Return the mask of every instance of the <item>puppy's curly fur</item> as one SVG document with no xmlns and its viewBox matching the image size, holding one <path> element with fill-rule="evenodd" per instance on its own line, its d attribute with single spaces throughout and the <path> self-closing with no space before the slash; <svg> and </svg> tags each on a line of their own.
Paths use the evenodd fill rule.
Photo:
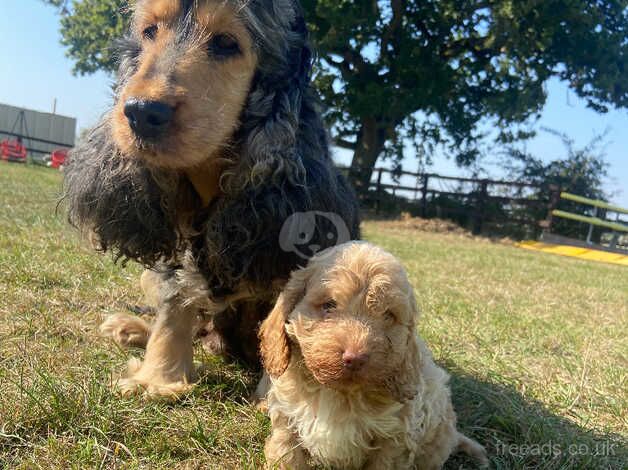
<svg viewBox="0 0 628 470">
<path fill-rule="evenodd" d="M 306 268 L 294 272 L 273 310 L 260 329 L 263 362 L 272 380 L 267 402 L 273 429 L 264 449 L 269 468 L 306 469 L 315 464 L 345 469 L 440 469 L 453 451 L 462 450 L 486 462 L 485 450 L 480 445 L 457 431 L 446 372 L 435 364 L 429 351 L 416 332 L 418 313 L 412 289 L 402 266 L 392 255 L 370 244 L 355 242 L 328 249 L 312 258 Z"/>
<path fill-rule="evenodd" d="M 64 182 L 70 222 L 90 235 L 100 250 L 113 252 L 117 258 L 134 260 L 157 272 L 167 293 L 161 296 L 156 325 L 152 327 L 141 375 L 143 384 L 191 381 L 188 328 L 193 330 L 198 311 L 204 309 L 224 316 L 217 327 L 230 352 L 255 365 L 257 357 L 255 324 L 270 311 L 281 284 L 303 260 L 296 252 L 282 250 L 279 243 L 282 226 L 293 213 L 313 211 L 335 212 L 345 223 L 352 238 L 360 237 L 356 197 L 331 162 L 327 137 L 310 83 L 311 55 L 301 8 L 292 0 L 139 0 L 135 4 L 131 31 L 120 43 L 120 63 L 112 107 L 70 155 Z M 135 133 L 125 114 L 125 103 L 133 99 L 161 102 L 175 111 L 167 132 L 158 139 L 148 140 Z M 316 230 L 310 243 L 324 248 L 332 244 L 323 228 Z M 112 320 L 105 330 L 116 338 L 116 322 Z M 240 324 L 242 310 L 251 321 Z M 171 324 L 175 315 L 181 324 Z"/>
</svg>

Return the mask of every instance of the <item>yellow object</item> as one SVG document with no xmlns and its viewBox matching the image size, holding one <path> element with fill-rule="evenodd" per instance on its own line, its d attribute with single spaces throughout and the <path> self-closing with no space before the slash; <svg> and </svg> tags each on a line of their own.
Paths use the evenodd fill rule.
<svg viewBox="0 0 628 470">
<path fill-rule="evenodd" d="M 628 210 L 620 207 L 611 205 L 604 201 L 590 199 L 565 192 L 561 192 L 560 196 L 561 198 L 570 200 L 584 204 L 609 210 L 617 213 L 628 214 Z"/>
<path fill-rule="evenodd" d="M 619 223 L 606 221 L 601 219 L 597 217 L 592 217 L 575 214 L 559 210 L 553 210 L 552 215 L 559 217 L 565 218 L 582 222 L 610 229 L 615 231 L 628 232 L 628 225 L 623 224 Z"/>
<path fill-rule="evenodd" d="M 582 259 L 628 266 L 628 255 L 614 253 L 587 248 L 564 245 L 557 245 L 534 241 L 524 241 L 516 244 L 516 246 L 526 249 L 534 250 L 554 254 Z"/>
</svg>

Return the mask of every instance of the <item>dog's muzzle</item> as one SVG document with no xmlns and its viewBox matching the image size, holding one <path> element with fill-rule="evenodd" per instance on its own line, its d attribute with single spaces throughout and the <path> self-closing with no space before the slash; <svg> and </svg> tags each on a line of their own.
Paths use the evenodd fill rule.
<svg viewBox="0 0 628 470">
<path fill-rule="evenodd" d="M 162 102 L 142 100 L 140 99 L 132 98 L 126 101 L 124 108 L 124 113 L 128 120 L 130 127 L 137 136 L 142 139 L 154 139 L 163 135 L 171 123 L 174 112 L 172 107 Z"/>
</svg>

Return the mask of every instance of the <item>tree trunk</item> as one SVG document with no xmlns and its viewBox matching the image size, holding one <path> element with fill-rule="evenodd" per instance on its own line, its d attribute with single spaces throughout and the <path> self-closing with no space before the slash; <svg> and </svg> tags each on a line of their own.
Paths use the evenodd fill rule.
<svg viewBox="0 0 628 470">
<path fill-rule="evenodd" d="M 349 174 L 351 182 L 359 195 L 365 194 L 368 189 L 376 161 L 383 149 L 386 140 L 384 130 L 379 127 L 376 118 L 372 117 L 362 118 L 361 127 L 357 137 L 356 146 L 353 157 Z"/>
</svg>

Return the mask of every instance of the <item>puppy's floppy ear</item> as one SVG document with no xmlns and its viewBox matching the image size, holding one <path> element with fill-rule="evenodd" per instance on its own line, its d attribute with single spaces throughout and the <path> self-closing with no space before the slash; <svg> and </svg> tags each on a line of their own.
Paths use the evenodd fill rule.
<svg viewBox="0 0 628 470">
<path fill-rule="evenodd" d="M 415 331 L 410 331 L 406 349 L 406 353 L 400 364 L 400 369 L 390 383 L 388 388 L 395 399 L 401 402 L 414 398 L 418 391 L 419 380 L 422 357 Z"/>
<path fill-rule="evenodd" d="M 396 400 L 401 401 L 410 400 L 417 394 L 423 358 L 423 351 L 419 344 L 418 335 L 416 331 L 416 322 L 419 316 L 418 309 L 414 295 L 410 286 L 410 291 L 408 301 L 408 316 L 409 318 L 407 344 L 405 350 L 405 354 L 400 364 L 400 369 L 389 385 L 389 389 Z"/>
<path fill-rule="evenodd" d="M 290 362 L 290 346 L 285 327 L 288 317 L 296 305 L 305 294 L 306 282 L 310 275 L 308 268 L 294 272 L 278 298 L 274 308 L 261 325 L 259 332 L 261 357 L 264 367 L 270 376 L 276 378 L 283 374 Z"/>
</svg>

